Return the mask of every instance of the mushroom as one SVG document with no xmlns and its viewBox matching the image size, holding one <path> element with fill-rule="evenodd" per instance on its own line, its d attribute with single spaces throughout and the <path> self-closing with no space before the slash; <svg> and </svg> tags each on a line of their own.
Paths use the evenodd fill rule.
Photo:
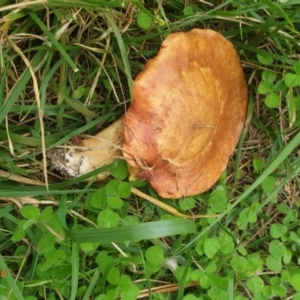
<svg viewBox="0 0 300 300">
<path fill-rule="evenodd" d="M 77 151 L 70 149 L 67 154 L 65 170 L 71 175 L 80 175 L 101 166 L 99 158 L 106 157 L 104 163 L 108 163 L 121 155 L 121 150 L 128 165 L 131 177 L 146 180 L 156 191 L 159 195 L 165 198 L 179 198 L 204 192 L 214 185 L 226 167 L 230 156 L 235 148 L 244 124 L 247 107 L 248 90 L 238 56 L 232 44 L 220 34 L 211 30 L 194 29 L 188 32 L 171 33 L 164 41 L 157 55 L 146 63 L 144 70 L 138 75 L 133 85 L 133 93 L 131 105 L 123 117 L 112 125 L 112 131 L 108 127 L 105 132 L 114 131 L 114 136 L 101 133 L 89 139 L 83 140 L 84 150 Z"/>
</svg>

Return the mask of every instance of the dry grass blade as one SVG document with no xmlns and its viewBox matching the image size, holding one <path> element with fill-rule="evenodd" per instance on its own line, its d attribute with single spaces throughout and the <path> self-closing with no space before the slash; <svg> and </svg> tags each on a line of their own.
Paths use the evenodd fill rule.
<svg viewBox="0 0 300 300">
<path fill-rule="evenodd" d="M 32 77 L 33 82 L 34 92 L 36 98 L 36 102 L 38 107 L 38 114 L 40 125 L 42 147 L 43 161 L 43 171 L 46 187 L 48 190 L 48 181 L 47 168 L 46 157 L 47 159 L 46 153 L 45 138 L 44 125 L 43 112 L 41 108 L 41 104 L 40 97 L 38 82 L 33 69 L 30 63 L 30 62 L 17 45 L 11 40 L 9 36 L 7 36 L 7 39 L 12 48 L 16 51 L 23 60 L 30 72 Z"/>
<path fill-rule="evenodd" d="M 11 180 L 17 182 L 24 184 L 32 185 L 36 186 L 36 185 L 40 186 L 44 186 L 45 184 L 46 183 L 36 180 L 32 179 L 22 176 L 14 174 L 12 174 L 8 172 L 1 170 L 0 171 L 0 177 L 6 178 Z"/>
<path fill-rule="evenodd" d="M 220 215 L 216 214 L 203 214 L 191 215 L 193 216 L 186 215 L 179 212 L 174 208 L 148 195 L 133 187 L 131 189 L 132 193 L 152 203 L 170 213 L 177 216 L 187 219 L 209 218 L 217 217 Z"/>
<path fill-rule="evenodd" d="M 0 10 L 0 299 L 70 299 L 175 299 L 293 299 L 300 295 L 299 239 L 300 175 L 300 117 L 299 6 L 296 1 L 191 1 L 49 0 L 17 1 L 2 0 Z M 188 32 L 193 28 L 215 30 L 232 43 L 237 51 L 248 84 L 250 104 L 244 130 L 237 149 L 230 158 L 226 170 L 213 188 L 202 194 L 181 198 L 177 201 L 157 197 L 145 181 L 134 181 L 131 185 L 126 164 L 120 154 L 100 168 L 91 168 L 85 176 L 65 176 L 49 166 L 51 157 L 47 157 L 49 192 L 45 186 L 45 150 L 76 151 L 81 155 L 91 148 L 84 145 L 84 140 L 115 122 L 124 114 L 131 99 L 132 82 L 158 52 L 162 42 L 171 33 L 181 31 Z M 176 132 L 191 119 L 179 110 L 175 125 Z M 216 125 L 209 122 L 196 122 L 194 126 L 204 132 Z M 125 152 L 121 143 L 111 142 L 106 146 Z M 178 164 L 177 160 L 168 155 L 162 155 L 167 163 Z M 96 178 L 105 172 L 110 172 L 105 180 L 96 183 Z M 151 167 L 150 162 L 137 161 L 140 166 Z M 64 235 L 71 231 L 76 240 Z M 153 89 L 154 98 L 158 95 L 156 85 Z M 228 104 L 225 111 L 230 111 L 233 104 Z M 181 99 L 185 104 L 186 94 Z"/>
<path fill-rule="evenodd" d="M 179 290 L 179 284 L 169 284 L 161 286 L 152 288 L 151 289 L 151 294 L 172 292 Z M 137 299 L 142 299 L 148 297 L 149 297 L 150 294 L 148 289 L 145 289 L 140 291 L 138 296 Z M 184 287 L 187 288 L 199 285 L 199 283 L 197 280 L 196 282 L 192 282 L 189 284 Z"/>
<path fill-rule="evenodd" d="M 5 202 L 12 202 L 20 208 L 25 205 L 49 205 L 58 206 L 59 204 L 59 202 L 52 200 L 38 200 L 34 198 L 30 197 L 0 197 L 0 201 L 1 200 Z"/>
</svg>

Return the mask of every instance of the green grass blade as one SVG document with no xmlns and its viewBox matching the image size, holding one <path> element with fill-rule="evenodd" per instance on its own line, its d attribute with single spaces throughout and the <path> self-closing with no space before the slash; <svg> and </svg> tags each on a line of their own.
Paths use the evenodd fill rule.
<svg viewBox="0 0 300 300">
<path fill-rule="evenodd" d="M 36 23 L 46 35 L 60 53 L 64 58 L 66 62 L 70 65 L 72 69 L 76 72 L 78 71 L 78 69 L 76 65 L 63 47 L 55 38 L 53 34 L 50 31 L 45 25 L 33 11 L 29 11 L 28 13 L 30 16 Z"/>
<path fill-rule="evenodd" d="M 0 270 L 4 270 L 6 273 L 4 278 L 8 283 L 12 290 L 13 295 L 15 295 L 18 300 L 24 300 L 24 298 L 21 291 L 20 290 L 17 285 L 9 270 L 9 269 L 6 264 L 3 257 L 2 256 L 0 252 Z"/>
<path fill-rule="evenodd" d="M 129 63 L 126 48 L 123 39 L 119 30 L 116 24 L 112 18 L 108 15 L 106 15 L 106 17 L 108 21 L 111 26 L 118 44 L 124 67 L 125 72 L 127 79 L 130 95 L 132 95 L 132 80 L 130 64 Z"/>
<path fill-rule="evenodd" d="M 152 239 L 167 236 L 171 236 L 181 234 L 196 233 L 196 226 L 194 222 L 190 220 L 184 220 L 178 219 L 172 220 L 157 221 L 133 225 L 118 227 L 100 229 L 84 230 L 85 231 L 77 230 L 72 230 L 68 231 L 69 235 L 74 242 L 83 243 L 110 243 L 114 242 L 135 241 L 146 239 Z"/>
<path fill-rule="evenodd" d="M 122 8 L 123 0 L 84 0 L 85 1 L 79 0 L 76 1 L 72 0 L 63 0 L 65 1 L 57 0 L 49 0 L 46 5 L 52 7 L 56 7 L 54 6 L 61 7 L 76 7 L 94 9 L 98 9 L 101 7 L 118 7 Z"/>
<path fill-rule="evenodd" d="M 96 269 L 91 281 L 90 282 L 88 287 L 82 299 L 83 300 L 87 300 L 91 299 L 91 295 L 94 288 L 99 278 L 100 274 L 101 273 L 99 269 Z"/>
<path fill-rule="evenodd" d="M 222 215 L 216 219 L 199 234 L 189 243 L 191 244 L 197 241 L 200 237 L 206 233 L 211 230 L 211 228 L 221 221 L 228 213 L 242 201 L 253 191 L 276 169 L 292 152 L 300 143 L 300 131 L 293 139 L 277 157 L 257 179 L 232 205 L 225 211 L 224 211 Z M 180 253 L 185 251 L 189 246 L 190 245 L 188 245 L 179 250 Z M 289 176 L 295 176 L 295 174 L 293 174 Z"/>
<path fill-rule="evenodd" d="M 71 293 L 70 300 L 75 300 L 78 288 L 79 274 L 79 245 L 76 243 L 72 243 L 72 258 L 71 256 L 72 264 L 72 272 L 71 289 Z"/>
<path fill-rule="evenodd" d="M 20 94 L 24 91 L 25 87 L 30 79 L 32 77 L 28 68 L 26 68 L 8 95 L 5 102 L 1 108 L 0 106 L 0 124 L 2 123 L 5 118 L 11 110 L 11 109 L 15 103 L 19 98 Z M 45 53 L 44 51 L 38 51 L 36 55 L 34 57 L 31 62 L 32 68 L 34 71 L 37 67 L 41 68 L 43 64 L 42 64 Z"/>
<path fill-rule="evenodd" d="M 277 5 L 272 1 L 268 0 L 262 0 L 262 2 L 266 4 L 271 10 L 277 12 L 278 14 L 279 15 L 285 19 L 292 27 L 294 27 L 293 23 L 287 14 Z"/>
<path fill-rule="evenodd" d="M 65 135 L 63 138 L 56 142 L 51 144 L 51 148 L 53 148 L 62 144 L 70 140 L 73 136 L 81 134 L 92 128 L 96 126 L 100 123 L 115 115 L 116 114 L 111 112 L 96 119 L 90 122 L 84 126 L 72 131 L 72 133 L 68 135 Z"/>
</svg>

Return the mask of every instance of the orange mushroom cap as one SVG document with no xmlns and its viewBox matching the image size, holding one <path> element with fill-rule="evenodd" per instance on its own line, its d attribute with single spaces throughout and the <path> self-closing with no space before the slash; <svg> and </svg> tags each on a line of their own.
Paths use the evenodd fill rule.
<svg viewBox="0 0 300 300">
<path fill-rule="evenodd" d="M 211 30 L 194 29 L 185 33 L 181 32 L 170 34 L 162 44 L 156 57 L 148 61 L 144 69 L 137 77 L 133 86 L 133 92 L 132 103 L 122 120 L 124 133 L 123 154 L 130 167 L 134 168 L 135 177 L 147 180 L 160 196 L 167 198 L 177 198 L 202 193 L 211 187 L 217 181 L 227 165 L 229 157 L 235 148 L 244 123 L 247 106 L 248 91 L 238 56 L 232 44 L 220 34 Z"/>
</svg>

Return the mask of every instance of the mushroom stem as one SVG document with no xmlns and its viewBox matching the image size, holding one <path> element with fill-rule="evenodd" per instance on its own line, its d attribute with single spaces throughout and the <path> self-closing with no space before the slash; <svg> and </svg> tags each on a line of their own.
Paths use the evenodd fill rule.
<svg viewBox="0 0 300 300">
<path fill-rule="evenodd" d="M 48 153 L 48 156 L 52 163 L 52 167 L 57 170 L 68 176 L 79 176 L 87 173 L 95 169 L 108 164 L 112 162 L 116 159 L 122 157 L 122 150 L 123 136 L 122 121 L 119 119 L 109 126 L 94 136 L 88 136 L 88 138 L 82 140 L 80 145 L 65 147 L 69 150 L 61 149 L 55 149 Z M 98 174 L 98 179 L 102 180 L 109 176 L 109 171 Z"/>
</svg>

